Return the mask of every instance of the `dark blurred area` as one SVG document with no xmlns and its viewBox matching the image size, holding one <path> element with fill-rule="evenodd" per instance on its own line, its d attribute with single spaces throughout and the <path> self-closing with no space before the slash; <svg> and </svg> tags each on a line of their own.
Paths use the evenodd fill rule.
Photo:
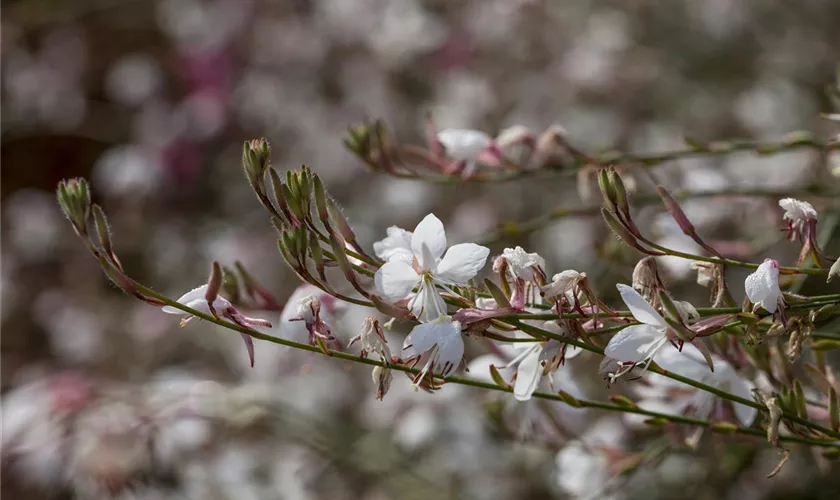
<svg viewBox="0 0 840 500">
<path fill-rule="evenodd" d="M 695 455 L 679 454 L 644 465 L 643 470 L 582 493 L 557 478 L 555 455 L 563 442 L 521 442 L 499 430 L 492 416 L 496 400 L 468 388 L 449 387 L 434 395 L 412 393 L 407 380 L 397 380 L 384 402 L 375 401 L 368 370 L 258 342 L 257 367 L 250 369 L 237 337 L 203 324 L 177 328 L 177 320 L 111 287 L 59 211 L 53 190 L 60 179 L 85 176 L 112 223 L 116 248 L 129 275 L 174 298 L 204 282 L 211 262 L 240 262 L 284 303 L 300 284 L 276 252 L 276 235 L 241 172 L 242 141 L 263 136 L 272 144 L 272 164 L 282 169 L 308 165 L 324 179 L 366 246 L 381 238 L 391 224 L 410 229 L 427 213 L 437 213 L 453 241 L 476 241 L 506 220 L 527 220 L 556 207 L 592 204 L 574 178 L 547 176 L 506 183 L 439 186 L 368 173 L 341 144 L 348 124 L 381 117 L 402 141 L 421 143 L 426 112 L 442 127 L 477 128 L 492 134 L 517 123 L 539 130 L 558 123 L 581 150 L 665 151 L 683 148 L 685 135 L 709 141 L 734 138 L 772 140 L 798 129 L 825 138 L 839 129 L 819 115 L 831 109 L 824 92 L 840 61 L 840 2 L 833 0 L 790 2 L 691 1 L 407 0 L 4 0 L 2 4 L 2 329 L 3 446 L 23 446 L 12 458 L 4 453 L 2 494 L 6 498 L 399 499 L 422 498 L 836 498 L 840 485 L 834 463 L 800 453 L 774 481 L 763 479 L 777 459 L 774 451 L 748 443 L 709 441 Z M 743 154 L 685 159 L 630 172 L 639 193 L 650 193 L 657 182 L 680 190 L 750 189 L 807 197 L 825 218 L 827 247 L 837 253 L 838 201 L 820 194 L 840 189 L 840 160 L 815 151 L 799 150 L 766 156 Z M 517 244 L 546 257 L 549 269 L 585 269 L 606 296 L 633 271 L 634 254 L 607 260 L 616 244 L 596 217 L 568 217 L 522 238 L 493 242 L 492 252 Z M 683 207 L 702 231 L 750 256 L 795 259 L 798 249 L 781 241 L 774 197 L 688 200 Z M 639 216 L 669 247 L 693 249 L 660 208 L 641 207 Z M 667 263 L 668 280 L 699 306 L 708 304 L 686 261 Z M 349 339 L 368 312 L 350 306 L 336 321 Z M 603 397 L 604 389 L 584 359 L 578 385 Z M 628 430 L 618 446 L 631 447 L 658 436 Z M 813 280 L 800 284 L 804 293 L 826 293 L 826 285 Z M 578 437 L 596 417 L 595 413 L 570 426 Z M 162 419 L 150 431 L 147 415 Z M 178 403 L 192 404 L 188 419 Z"/>
</svg>

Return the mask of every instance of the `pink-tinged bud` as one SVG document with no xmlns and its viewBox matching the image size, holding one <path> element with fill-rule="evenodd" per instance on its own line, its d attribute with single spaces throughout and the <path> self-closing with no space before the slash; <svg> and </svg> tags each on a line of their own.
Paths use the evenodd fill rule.
<svg viewBox="0 0 840 500">
<path fill-rule="evenodd" d="M 657 191 L 661 198 L 666 208 L 672 217 L 678 224 L 683 233 L 690 236 L 696 234 L 695 228 L 689 220 L 677 202 L 662 185 L 657 186 Z"/>
<path fill-rule="evenodd" d="M 223 274 L 220 263 L 217 261 L 213 261 L 211 268 L 211 272 L 208 281 L 208 285 L 205 294 L 205 299 L 210 306 L 211 310 L 214 309 L 212 305 L 215 301 L 218 295 L 222 285 Z"/>
</svg>

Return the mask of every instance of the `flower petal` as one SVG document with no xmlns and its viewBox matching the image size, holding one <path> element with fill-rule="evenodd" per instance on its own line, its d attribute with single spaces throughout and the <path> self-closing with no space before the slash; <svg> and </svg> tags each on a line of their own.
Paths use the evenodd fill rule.
<svg viewBox="0 0 840 500">
<path fill-rule="evenodd" d="M 647 356 L 652 355 L 651 350 L 655 348 L 657 343 L 663 343 L 666 339 L 662 331 L 648 325 L 632 325 L 623 329 L 610 340 L 603 353 L 608 357 L 615 359 L 621 362 L 630 362 L 637 363 L 645 360 Z"/>
<path fill-rule="evenodd" d="M 446 150 L 446 154 L 451 158 L 455 160 L 475 160 L 480 153 L 490 147 L 492 140 L 486 133 L 477 130 L 461 129 L 444 129 L 438 133 L 437 138 Z"/>
<path fill-rule="evenodd" d="M 542 349 L 540 345 L 533 347 L 530 353 L 523 358 L 518 367 L 516 380 L 514 384 L 514 396 L 519 401 L 526 401 L 530 399 L 532 394 L 535 390 L 542 374 L 542 367 L 540 360 Z"/>
<path fill-rule="evenodd" d="M 445 283 L 462 285 L 474 277 L 484 266 L 489 253 L 489 248 L 472 243 L 464 243 L 455 245 L 449 248 L 444 257 L 438 265 L 434 276 Z"/>
<path fill-rule="evenodd" d="M 445 302 L 433 284 L 427 281 L 423 281 L 419 290 L 415 296 L 409 301 L 408 307 L 418 320 L 423 323 L 432 322 L 438 319 L 438 317 L 447 313 L 447 307 Z"/>
<path fill-rule="evenodd" d="M 444 227 L 441 221 L 433 214 L 428 214 L 417 226 L 411 238 L 411 249 L 423 269 L 432 269 L 443 254 L 446 249 L 447 243 Z M 424 255 L 423 246 L 428 247 L 428 255 Z M 434 262 L 427 262 L 430 257 Z"/>
<path fill-rule="evenodd" d="M 712 373 L 702 354 L 697 347 L 689 343 L 684 343 L 682 350 L 674 349 L 661 349 L 653 360 L 664 369 L 694 380 L 702 381 L 710 376 Z M 721 359 L 715 356 L 713 359 L 717 363 Z M 683 386 L 681 382 L 675 381 L 671 381 L 678 385 Z"/>
<path fill-rule="evenodd" d="M 384 263 L 375 274 L 375 284 L 378 291 L 385 297 L 392 300 L 398 300 L 404 298 L 410 294 L 413 288 L 417 285 L 421 278 L 414 270 L 411 266 L 404 262 L 397 260 Z"/>
<path fill-rule="evenodd" d="M 616 286 L 621 295 L 622 299 L 625 303 L 635 319 L 644 324 L 663 329 L 667 328 L 667 324 L 659 313 L 637 292 L 632 287 L 618 283 Z"/>
<path fill-rule="evenodd" d="M 449 338 L 454 336 L 460 338 L 460 325 L 452 322 L 447 316 L 442 316 L 433 322 L 425 323 L 415 326 L 406 338 L 403 345 L 403 355 L 408 356 L 419 355 L 424 353 L 436 345 L 442 349 Z M 463 349 L 463 343 L 461 340 L 461 349 Z"/>
<path fill-rule="evenodd" d="M 208 285 L 204 284 L 198 287 L 197 287 L 182 295 L 177 301 L 179 303 L 194 308 L 190 303 L 200 300 L 204 301 L 206 292 Z M 171 306 L 163 306 L 162 311 L 169 314 L 187 314 L 184 312 Z"/>
<path fill-rule="evenodd" d="M 439 355 L 436 369 L 445 376 L 459 367 L 463 359 L 464 353 L 464 344 L 460 326 L 457 322 L 450 322 L 448 325 L 452 332 L 445 335 L 439 344 Z"/>
<path fill-rule="evenodd" d="M 411 239 L 412 233 L 396 226 L 392 226 L 386 229 L 386 238 L 373 244 L 374 253 L 378 257 L 386 261 L 390 261 L 395 254 L 403 255 L 406 251 L 411 255 Z M 412 261 L 409 257 L 409 263 Z"/>
<path fill-rule="evenodd" d="M 734 394 L 750 401 L 753 399 L 752 392 L 755 386 L 752 382 L 740 376 L 733 369 L 729 377 L 729 391 Z M 738 403 L 733 403 L 733 409 L 736 416 L 743 426 L 747 426 L 751 425 L 756 417 L 757 411 L 755 408 Z"/>
</svg>

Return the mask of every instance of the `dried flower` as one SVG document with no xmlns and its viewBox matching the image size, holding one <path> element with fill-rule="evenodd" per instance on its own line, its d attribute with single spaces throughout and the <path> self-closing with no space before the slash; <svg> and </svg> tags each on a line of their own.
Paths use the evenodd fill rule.
<svg viewBox="0 0 840 500">
<path fill-rule="evenodd" d="M 372 371 L 372 377 L 373 381 L 377 386 L 376 399 L 381 401 L 387 393 L 393 380 L 392 370 L 381 366 L 376 366 Z"/>
<path fill-rule="evenodd" d="M 707 287 L 715 281 L 715 275 L 714 271 L 715 265 L 707 262 L 695 261 L 691 263 L 691 269 L 697 271 L 697 283 L 702 286 Z"/>
<path fill-rule="evenodd" d="M 372 316 L 367 316 L 363 322 L 360 334 L 349 341 L 348 347 L 358 341 L 362 342 L 361 343 L 360 357 L 366 358 L 370 352 L 375 352 L 379 354 L 381 359 L 387 362 L 391 357 L 391 353 L 378 319 Z"/>
<path fill-rule="evenodd" d="M 334 339 L 329 326 L 321 317 L 321 301 L 316 295 L 308 295 L 299 299 L 297 303 L 297 317 L 289 319 L 289 321 L 303 321 L 309 334 L 309 342 L 314 344 L 317 338 L 328 340 Z"/>
<path fill-rule="evenodd" d="M 535 276 L 535 268 L 537 268 L 537 272 L 542 272 L 541 269 L 545 267 L 545 260 L 536 253 L 527 253 L 522 247 L 518 246 L 513 249 L 509 248 L 505 249 L 501 257 L 507 260 L 509 270 L 514 277 L 522 279 L 526 281 L 533 281 Z"/>
<path fill-rule="evenodd" d="M 554 275 L 551 283 L 540 288 L 540 290 L 545 298 L 551 298 L 566 294 L 568 292 L 572 291 L 580 280 L 586 277 L 586 273 L 580 273 L 574 270 L 567 270 Z"/>
</svg>

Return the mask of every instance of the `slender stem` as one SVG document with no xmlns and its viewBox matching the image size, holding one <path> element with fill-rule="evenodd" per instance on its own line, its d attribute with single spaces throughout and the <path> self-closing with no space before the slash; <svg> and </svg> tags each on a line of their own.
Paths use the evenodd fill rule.
<svg viewBox="0 0 840 500">
<path fill-rule="evenodd" d="M 310 352 L 328 355 L 335 358 L 371 366 L 379 366 L 411 374 L 418 374 L 420 370 L 412 367 L 379 361 L 340 351 L 330 350 L 326 354 L 318 347 L 272 336 L 219 319 L 181 304 L 134 281 L 136 288 L 144 294 L 182 311 L 228 329 L 249 335 L 254 338 Z M 640 414 L 678 424 L 715 428 L 716 422 L 686 416 L 672 415 L 646 410 L 642 408 L 575 398 L 577 406 L 615 412 Z M 501 392 L 513 393 L 512 387 L 506 387 L 461 376 L 441 377 L 445 382 Z M 824 447 L 840 448 L 840 443 L 794 436 L 780 436 L 781 441 Z M 755 428 L 736 427 L 732 428 L 727 427 L 725 431 L 746 435 L 764 437 L 766 432 Z M 537 391 L 531 397 L 561 402 L 569 404 L 561 395 Z"/>
</svg>

